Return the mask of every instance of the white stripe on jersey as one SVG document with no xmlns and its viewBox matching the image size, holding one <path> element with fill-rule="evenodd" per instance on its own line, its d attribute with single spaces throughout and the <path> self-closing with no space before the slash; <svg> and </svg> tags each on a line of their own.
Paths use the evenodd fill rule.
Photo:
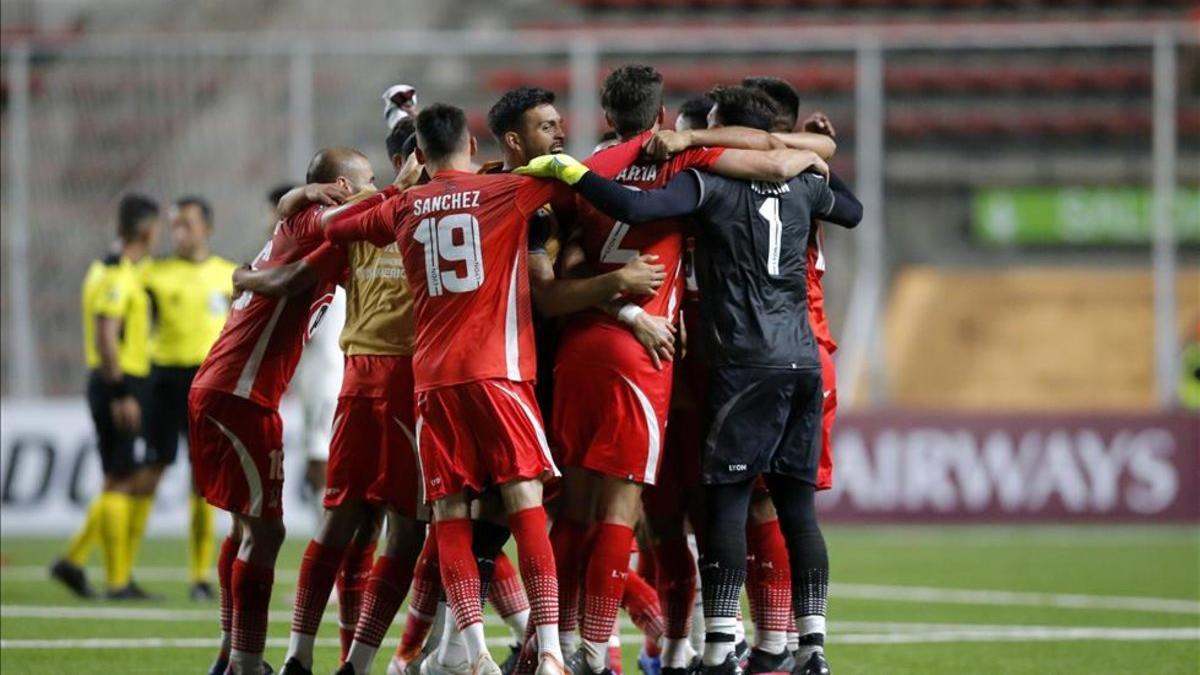
<svg viewBox="0 0 1200 675">
<path fill-rule="evenodd" d="M 273 333 L 274 328 L 280 317 L 288 300 L 287 296 L 277 299 L 275 308 L 271 316 L 256 342 L 254 347 L 242 370 L 233 394 L 243 398 L 249 398 L 253 388 L 263 358 Z"/>
<path fill-rule="evenodd" d="M 206 415 L 207 419 L 217 426 L 220 431 L 228 438 L 237 455 L 246 479 L 250 496 L 250 504 L 247 515 L 254 517 L 261 517 L 262 502 L 263 496 L 261 478 L 253 459 L 243 442 L 226 427 L 210 415 Z"/>
<path fill-rule="evenodd" d="M 516 393 L 493 381 L 489 383 L 512 398 L 519 406 L 535 433 L 541 451 L 548 464 L 551 466 L 554 476 L 560 476 L 561 474 L 554 461 L 542 426 L 537 417 L 522 398 Z"/>
<path fill-rule="evenodd" d="M 524 252 L 519 250 L 517 256 L 514 260 L 513 269 L 511 274 L 506 305 L 505 328 L 505 353 L 508 379 L 515 381 L 521 381 L 519 342 L 519 332 L 517 312 L 517 289 L 520 257 Z"/>
<path fill-rule="evenodd" d="M 661 452 L 660 425 L 653 407 L 645 393 L 632 381 L 622 374 L 622 378 L 632 388 L 641 406 L 643 412 L 647 430 L 648 441 L 647 460 L 642 480 L 646 484 L 651 485 L 655 483 Z"/>
</svg>

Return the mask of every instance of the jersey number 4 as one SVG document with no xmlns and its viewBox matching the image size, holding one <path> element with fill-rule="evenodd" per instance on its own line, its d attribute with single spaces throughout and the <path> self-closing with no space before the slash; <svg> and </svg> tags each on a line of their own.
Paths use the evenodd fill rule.
<svg viewBox="0 0 1200 675">
<path fill-rule="evenodd" d="M 474 291 L 482 285 L 484 278 L 484 269 L 478 220 L 470 214 L 453 214 L 437 219 L 428 217 L 419 223 L 414 234 L 414 239 L 423 245 L 428 292 L 431 297 L 441 296 L 445 293 L 464 293 Z M 450 264 L 446 270 L 442 269 L 442 261 Z M 465 270 L 457 263 L 464 263 Z"/>
</svg>

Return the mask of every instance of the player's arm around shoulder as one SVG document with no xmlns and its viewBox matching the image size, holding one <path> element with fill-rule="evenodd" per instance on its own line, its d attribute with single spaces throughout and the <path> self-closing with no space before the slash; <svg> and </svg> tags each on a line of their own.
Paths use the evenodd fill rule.
<svg viewBox="0 0 1200 675">
<path fill-rule="evenodd" d="M 811 173 L 804 173 L 797 179 L 802 181 L 810 200 L 810 210 L 813 216 L 827 222 L 849 228 L 855 228 L 863 217 L 863 205 L 835 176 L 822 176 Z"/>
<path fill-rule="evenodd" d="M 727 150 L 718 157 L 711 167 L 713 173 L 735 179 L 769 182 L 784 182 L 807 170 L 812 169 L 827 175 L 829 170 L 826 162 L 816 153 L 810 150 L 801 150 L 785 148 L 766 151 L 738 150 Z"/>
</svg>

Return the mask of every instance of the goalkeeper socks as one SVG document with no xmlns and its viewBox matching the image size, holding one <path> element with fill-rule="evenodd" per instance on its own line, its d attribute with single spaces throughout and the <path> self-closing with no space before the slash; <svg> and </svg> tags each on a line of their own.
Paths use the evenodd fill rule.
<svg viewBox="0 0 1200 675">
<path fill-rule="evenodd" d="M 111 590 L 119 590 L 128 586 L 130 580 L 129 557 L 129 541 L 132 498 L 128 494 L 110 491 L 100 493 L 101 504 L 100 534 L 105 563 L 107 587 Z"/>
<path fill-rule="evenodd" d="M 346 549 L 340 573 L 337 578 L 337 585 L 339 596 L 339 633 L 341 644 L 341 658 L 343 662 L 347 659 L 359 618 L 363 595 L 369 582 L 376 545 L 374 541 L 364 546 L 352 542 Z"/>
<path fill-rule="evenodd" d="M 77 567 L 84 567 L 93 549 L 100 540 L 100 532 L 103 508 L 102 501 L 99 496 L 94 498 L 90 504 L 83 523 L 71 540 L 63 558 Z"/>
<path fill-rule="evenodd" d="M 136 495 L 131 497 L 129 528 L 128 559 L 127 565 L 131 573 L 136 563 L 141 544 L 144 538 L 149 518 L 153 509 L 154 501 L 154 495 Z"/>
<path fill-rule="evenodd" d="M 207 582 L 209 578 L 209 570 L 212 563 L 214 544 L 214 517 L 212 507 L 200 496 L 194 494 L 189 497 L 189 539 L 188 543 L 189 575 L 191 583 Z"/>
</svg>

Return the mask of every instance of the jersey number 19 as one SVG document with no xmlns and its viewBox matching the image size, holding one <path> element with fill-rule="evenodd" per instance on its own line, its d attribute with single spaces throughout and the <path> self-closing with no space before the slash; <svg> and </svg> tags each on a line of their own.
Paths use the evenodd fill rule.
<svg viewBox="0 0 1200 675">
<path fill-rule="evenodd" d="M 484 270 L 478 221 L 472 214 L 450 214 L 441 218 L 426 218 L 419 223 L 414 233 L 414 239 L 423 245 L 428 292 L 431 297 L 441 296 L 445 293 L 465 293 L 474 291 L 482 285 L 484 278 Z M 442 261 L 450 264 L 446 270 L 442 269 Z M 456 263 L 465 263 L 464 272 Z"/>
</svg>

